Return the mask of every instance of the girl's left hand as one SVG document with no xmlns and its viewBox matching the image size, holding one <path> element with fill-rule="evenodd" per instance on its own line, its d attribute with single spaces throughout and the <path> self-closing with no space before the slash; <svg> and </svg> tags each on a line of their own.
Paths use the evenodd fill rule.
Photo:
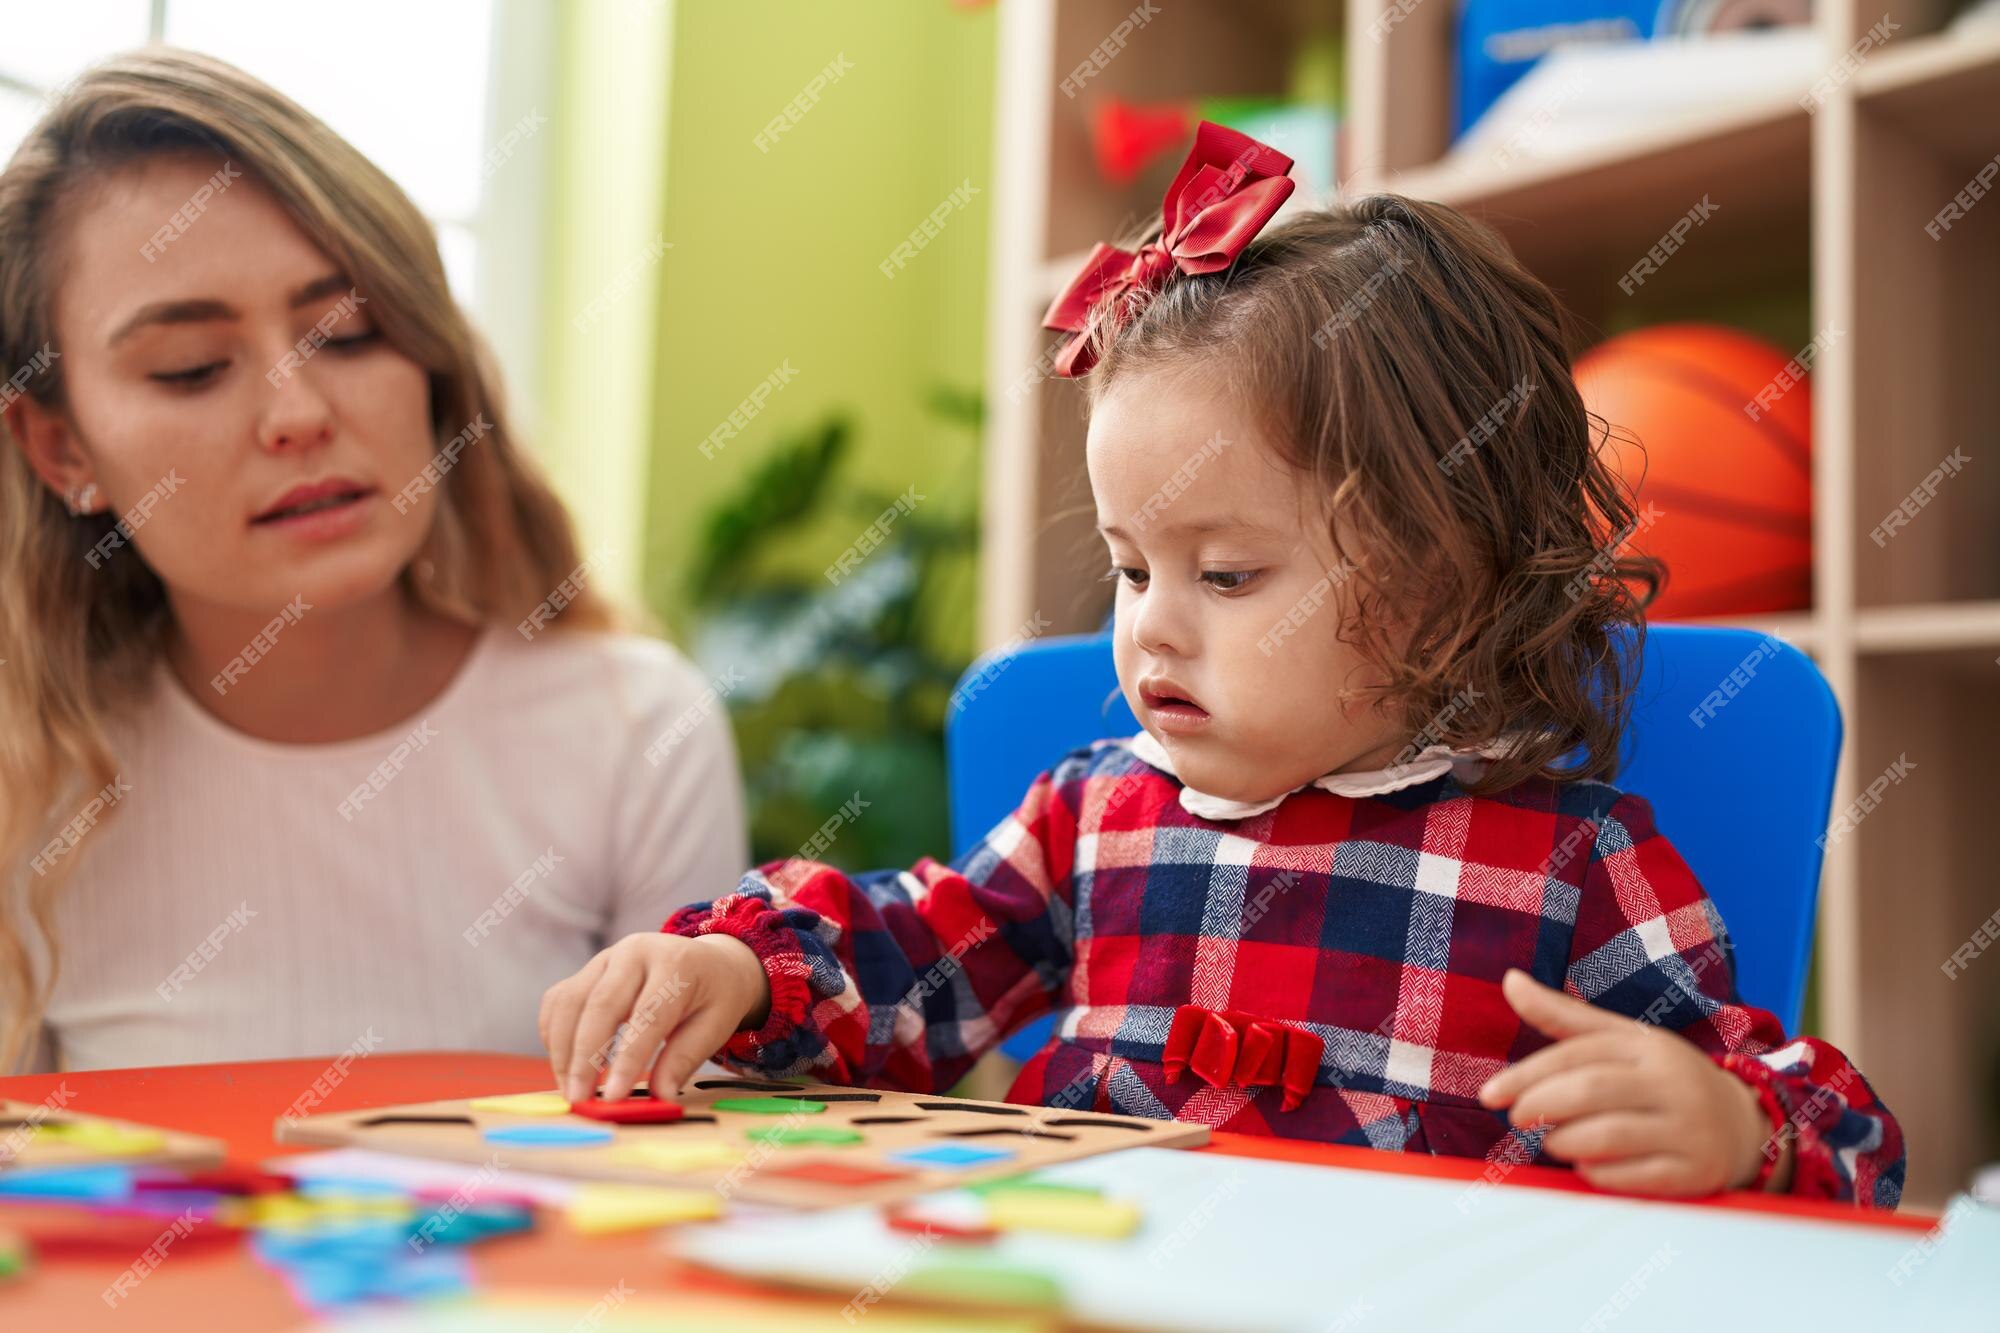
<svg viewBox="0 0 2000 1333">
<path fill-rule="evenodd" d="M 1747 1185 L 1759 1172 L 1771 1130 L 1753 1089 L 1680 1035 L 1593 1006 L 1538 982 L 1525 972 L 1511 968 L 1501 981 L 1504 997 L 1523 1020 L 1556 1042 L 1502 1071 L 1480 1088 L 1479 1100 L 1491 1109 L 1510 1108 L 1510 1122 L 1519 1127 L 1552 1126 L 1541 1144 L 1550 1155 L 1571 1162 L 1584 1179 L 1604 1189 L 1658 1195 L 1699 1195 Z"/>
</svg>

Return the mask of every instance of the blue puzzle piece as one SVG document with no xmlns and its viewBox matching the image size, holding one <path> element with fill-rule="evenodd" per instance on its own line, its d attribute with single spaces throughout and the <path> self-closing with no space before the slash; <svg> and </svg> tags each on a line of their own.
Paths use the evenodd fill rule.
<svg viewBox="0 0 2000 1333">
<path fill-rule="evenodd" d="M 471 1288 L 471 1270 L 459 1250 L 432 1249 L 416 1255 L 405 1246 L 405 1229 L 378 1223 L 365 1223 L 328 1233 L 287 1234 L 266 1231 L 253 1238 L 252 1252 L 287 1278 L 301 1301 L 317 1309 L 337 1308 L 370 1300 L 414 1299 L 461 1293 Z"/>
<path fill-rule="evenodd" d="M 531 1229 L 534 1223 L 532 1212 L 527 1208 L 505 1204 L 474 1204 L 450 1214 L 442 1207 L 413 1225 L 413 1244 L 467 1245 L 498 1236 Z"/>
<path fill-rule="evenodd" d="M 486 1142 L 521 1147 L 566 1147 L 599 1145 L 613 1142 L 614 1134 L 609 1130 L 595 1127 L 560 1124 L 529 1124 L 487 1129 L 483 1135 Z"/>
<path fill-rule="evenodd" d="M 959 1144 L 942 1144 L 922 1148 L 908 1149 L 889 1154 L 890 1160 L 900 1163 L 944 1167 L 972 1167 L 1016 1157 L 1015 1150 L 972 1146 Z"/>
<path fill-rule="evenodd" d="M 409 1192 L 402 1186 L 384 1181 L 355 1177 L 326 1176 L 299 1180 L 294 1187 L 294 1193 L 307 1198 L 361 1196 L 404 1197 Z"/>
<path fill-rule="evenodd" d="M 129 1168 L 114 1166 L 28 1170 L 0 1177 L 0 1197 L 21 1197 L 94 1202 L 128 1199 L 134 1191 L 133 1174 Z"/>
</svg>

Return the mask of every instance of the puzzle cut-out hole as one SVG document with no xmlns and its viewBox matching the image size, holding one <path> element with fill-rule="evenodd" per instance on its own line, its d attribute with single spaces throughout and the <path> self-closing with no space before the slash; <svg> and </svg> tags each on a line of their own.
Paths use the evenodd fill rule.
<svg viewBox="0 0 2000 1333">
<path fill-rule="evenodd" d="M 711 1079 L 696 1082 L 693 1086 L 698 1090 L 724 1089 L 784 1093 L 794 1093 L 798 1090 L 797 1085 L 742 1079 Z"/>
<path fill-rule="evenodd" d="M 1146 1126 L 1131 1124 L 1115 1120 L 1077 1117 L 1060 1117 L 1044 1121 L 1045 1125 L 1052 1127 L 1098 1128 L 1122 1130 L 1144 1134 L 1150 1132 Z"/>
<path fill-rule="evenodd" d="M 1023 1108 L 982 1104 L 960 1101 L 928 1101 L 916 1103 L 920 1109 L 932 1111 L 954 1111 L 1001 1116 L 1024 1116 L 1028 1113 Z"/>
</svg>

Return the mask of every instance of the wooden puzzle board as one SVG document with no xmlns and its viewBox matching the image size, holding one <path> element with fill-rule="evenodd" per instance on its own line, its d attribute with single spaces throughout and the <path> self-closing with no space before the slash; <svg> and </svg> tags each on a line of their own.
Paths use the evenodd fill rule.
<svg viewBox="0 0 2000 1333">
<path fill-rule="evenodd" d="M 678 1096 L 686 1117 L 659 1124 L 611 1124 L 574 1114 L 534 1115 L 474 1106 L 489 1099 L 460 1099 L 328 1114 L 278 1124 L 280 1142 L 348 1147 L 482 1164 L 499 1154 L 506 1167 L 556 1175 L 686 1187 L 717 1187 L 733 1174 L 732 1197 L 801 1208 L 884 1203 L 957 1184 L 995 1178 L 1131 1147 L 1186 1148 L 1207 1142 L 1205 1125 L 879 1090 L 730 1078 L 697 1079 Z M 610 1132 L 610 1141 L 581 1146 L 533 1146 L 489 1140 L 488 1132 L 535 1126 L 568 1126 Z M 966 1164 L 897 1160 L 900 1153 L 941 1151 L 1005 1154 Z M 816 1131 L 858 1132 L 861 1141 L 841 1145 L 809 1141 Z M 805 1114 L 789 1106 L 799 1100 L 825 1109 Z M 771 1142 L 804 1132 L 808 1141 Z M 763 1102 L 763 1113 L 739 1108 Z"/>
<path fill-rule="evenodd" d="M 198 1170 L 219 1165 L 225 1158 L 225 1148 L 218 1140 L 31 1103 L 0 1099 L 0 1175 L 16 1171 L 108 1165 L 134 1166 L 153 1165 Z"/>
</svg>

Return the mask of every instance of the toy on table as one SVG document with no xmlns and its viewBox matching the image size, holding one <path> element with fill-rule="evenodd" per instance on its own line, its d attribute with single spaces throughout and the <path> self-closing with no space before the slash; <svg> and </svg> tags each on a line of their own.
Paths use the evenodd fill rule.
<svg viewBox="0 0 2000 1333">
<path fill-rule="evenodd" d="M 532 1208 L 474 1181 L 449 1194 L 407 1190 L 363 1180 L 296 1180 L 241 1165 L 189 1171 L 155 1166 L 91 1163 L 0 1174 L 0 1203 L 9 1207 L 8 1224 L 39 1255 L 50 1259 L 76 1257 L 130 1263 L 134 1255 L 174 1255 L 200 1248 L 247 1243 L 256 1257 L 283 1276 L 302 1306 L 330 1310 L 360 1303 L 462 1293 L 470 1288 L 471 1271 L 461 1252 L 468 1245 L 526 1230 L 535 1224 Z M 151 1266 L 135 1264 L 106 1287 L 106 1299 L 115 1309 L 143 1280 Z M 0 1271 L 10 1259 L 0 1243 Z"/>
<path fill-rule="evenodd" d="M 29 1270 L 31 1259 L 31 1249 L 26 1239 L 14 1232 L 0 1230 L 0 1283 L 23 1275 Z"/>
<path fill-rule="evenodd" d="M 14 1172 L 108 1164 L 171 1166 L 195 1169 L 221 1164 L 226 1153 L 218 1140 L 24 1102 L 0 1099 L 0 1181 Z"/>
<path fill-rule="evenodd" d="M 1178 1122 L 887 1091 L 733 1078 L 697 1079 L 664 1109 L 644 1087 L 620 1104 L 571 1106 L 556 1093 L 532 1093 L 340 1112 L 280 1123 L 276 1137 L 288 1143 L 351 1147 L 476 1164 L 501 1153 L 512 1167 L 561 1176 L 710 1189 L 746 1199 L 807 1209 L 893 1201 L 948 1185 L 990 1179 L 1131 1147 L 1189 1148 L 1207 1142 L 1207 1127 Z M 671 1201 L 654 1201 L 671 1214 Z"/>
</svg>

